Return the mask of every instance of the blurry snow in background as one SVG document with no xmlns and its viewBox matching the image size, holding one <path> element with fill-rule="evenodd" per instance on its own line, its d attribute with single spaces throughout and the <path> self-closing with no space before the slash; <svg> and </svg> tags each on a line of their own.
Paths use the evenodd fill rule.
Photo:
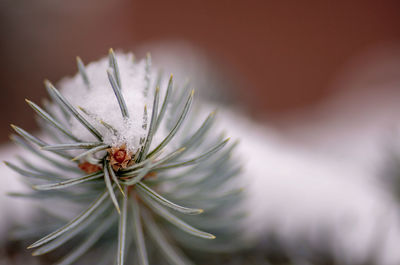
<svg viewBox="0 0 400 265">
<path fill-rule="evenodd" d="M 221 127 L 225 127 L 231 136 L 242 139 L 237 152 L 244 158 L 245 168 L 243 175 L 244 185 L 248 187 L 248 207 L 250 215 L 245 224 L 249 234 L 261 241 L 266 234 L 273 232 L 278 234 L 288 245 L 308 239 L 310 246 L 318 247 L 321 233 L 329 231 L 338 259 L 353 264 L 365 261 L 373 248 L 377 252 L 383 264 L 398 264 L 400 257 L 397 246 L 400 241 L 400 224 L 397 212 L 398 206 L 392 196 L 384 187 L 382 177 L 388 157 L 398 146 L 400 108 L 398 101 L 400 94 L 400 51 L 399 47 L 381 46 L 366 52 L 349 62 L 335 82 L 333 91 L 337 91 L 329 100 L 311 108 L 298 111 L 281 118 L 277 127 L 268 126 L 268 120 L 263 124 L 247 119 L 244 113 L 227 109 L 221 113 Z M 200 61 L 193 54 L 189 61 L 204 62 L 204 58 L 198 53 L 194 53 Z M 191 67 L 191 72 L 208 74 L 213 71 Z M 176 47 L 168 57 L 167 62 L 184 49 Z M 179 64 L 185 65 L 185 60 L 177 63 L 179 70 Z M 238 99 L 233 105 L 241 105 Z M 230 91 L 226 85 L 223 92 Z"/>
<path fill-rule="evenodd" d="M 260 223 L 259 230 L 268 230 L 268 222 L 275 224 L 269 227 L 278 231 L 288 242 L 299 235 L 312 240 L 312 235 L 328 226 L 334 232 L 332 240 L 336 241 L 339 249 L 338 256 L 345 254 L 349 263 L 360 262 L 378 245 L 382 264 L 399 264 L 400 254 L 397 247 L 400 242 L 400 226 L 398 212 L 398 206 L 383 185 L 387 176 L 383 176 L 390 155 L 399 150 L 400 48 L 385 46 L 374 49 L 353 60 L 338 77 L 335 87 L 336 94 L 332 95 L 330 100 L 319 105 L 282 118 L 279 129 L 275 128 L 274 135 L 280 135 L 277 141 L 260 131 L 258 137 L 244 137 L 252 140 L 253 148 L 246 144 L 242 144 L 242 148 L 247 148 L 247 152 L 257 149 L 257 154 L 249 160 L 250 173 L 246 176 L 256 179 L 252 188 L 251 205 L 258 206 L 258 210 L 252 209 L 253 219 L 250 223 Z M 253 140 L 263 138 L 263 148 Z M 313 242 L 316 247 L 321 242 Z"/>
</svg>

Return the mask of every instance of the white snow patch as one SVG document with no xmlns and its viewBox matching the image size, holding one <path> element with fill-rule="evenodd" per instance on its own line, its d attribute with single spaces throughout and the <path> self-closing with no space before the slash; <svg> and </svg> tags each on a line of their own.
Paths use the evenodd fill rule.
<svg viewBox="0 0 400 265">
<path fill-rule="evenodd" d="M 80 74 L 61 80 L 58 86 L 59 90 L 69 101 L 76 108 L 81 107 L 93 114 L 91 118 L 79 110 L 82 115 L 104 136 L 104 142 L 113 146 L 120 146 L 125 143 L 128 149 L 134 152 L 139 148 L 141 138 L 146 136 L 146 130 L 142 128 L 143 123 L 144 107 L 147 106 L 148 120 L 148 130 L 152 111 L 155 82 L 155 71 L 150 71 L 150 84 L 147 98 L 144 94 L 146 83 L 145 79 L 146 71 L 146 64 L 145 59 L 134 63 L 134 58 L 132 53 L 125 54 L 117 53 L 116 57 L 119 69 L 122 89 L 121 90 L 127 106 L 129 114 L 129 118 L 124 119 L 121 112 L 118 102 L 107 76 L 107 69 L 109 69 L 108 57 L 102 59 L 96 62 L 92 62 L 86 66 L 86 70 L 90 84 L 90 88 L 87 88 Z M 69 121 L 71 125 L 70 129 L 75 136 L 84 141 L 96 141 L 95 137 L 78 121 L 73 116 Z M 117 136 L 98 121 L 102 120 L 110 125 L 118 131 Z"/>
</svg>

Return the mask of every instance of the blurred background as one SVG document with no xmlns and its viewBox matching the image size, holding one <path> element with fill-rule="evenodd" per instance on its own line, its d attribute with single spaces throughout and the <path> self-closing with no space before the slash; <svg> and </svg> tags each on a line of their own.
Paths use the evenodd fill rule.
<svg viewBox="0 0 400 265">
<path fill-rule="evenodd" d="M 151 51 L 155 62 L 158 54 L 165 56 L 167 51 L 177 58 L 180 67 L 190 66 L 191 73 L 196 73 L 196 66 L 201 65 L 198 71 L 209 70 L 201 75 L 202 84 L 214 84 L 214 72 L 227 93 L 235 95 L 237 104 L 257 122 L 249 125 L 266 124 L 268 130 L 245 131 L 249 145 L 242 145 L 248 155 L 256 149 L 253 171 L 246 172 L 254 181 L 254 203 L 264 207 L 255 218 L 263 228 L 270 217 L 278 216 L 275 229 L 285 231 L 291 243 L 296 230 L 302 233 L 308 225 L 312 232 L 292 244 L 296 246 L 304 245 L 303 238 L 309 236 L 316 246 L 320 246 L 319 229 L 337 217 L 339 239 L 345 238 L 344 248 L 352 256 L 359 247 L 369 255 L 369 238 L 376 242 L 374 236 L 365 232 L 372 231 L 386 207 L 393 206 L 396 216 L 392 226 L 397 228 L 396 233 L 388 230 L 387 234 L 395 235 L 382 257 L 393 257 L 394 262 L 376 262 L 376 264 L 398 264 L 400 235 L 398 210 L 400 199 L 400 128 L 400 2 L 395 0 L 373 1 L 275 1 L 259 0 L 237 1 L 229 0 L 207 1 L 96 0 L 64 1 L 41 0 L 31 1 L 0 0 L 0 57 L 2 61 L 0 75 L 0 125 L 0 143 L 6 143 L 11 130 L 8 125 L 14 123 L 31 132 L 36 127 L 31 110 L 24 101 L 25 97 L 37 102 L 46 97 L 43 81 L 46 77 L 55 83 L 63 77 L 77 73 L 75 59 L 78 55 L 87 63 L 105 56 L 109 48 L 137 53 L 139 58 L 147 51 Z M 348 225 L 342 220 L 344 216 L 356 216 L 354 223 Z M 238 123 L 246 128 L 246 120 L 236 121 L 235 115 L 232 124 Z M 382 194 L 382 187 L 385 181 L 390 192 Z M 332 264 L 317 261 L 315 264 Z"/>
<path fill-rule="evenodd" d="M 163 42 L 182 42 L 193 46 L 231 74 L 232 81 L 240 83 L 237 93 L 253 117 L 260 119 L 267 117 L 271 123 L 279 124 L 283 117 L 319 103 L 330 97 L 342 88 L 336 85 L 337 80 L 353 61 L 360 58 L 367 58 L 371 51 L 394 50 L 400 43 L 400 2 L 395 0 L 377 1 L 309 1 L 305 2 L 287 1 L 235 1 L 231 0 L 209 1 L 193 1 L 173 0 L 167 1 L 121 0 L 109 1 L 101 0 L 55 1 L 48 0 L 24 1 L 2 0 L 0 4 L 1 59 L 0 86 L 3 94 L 0 98 L 1 117 L 0 141 L 5 142 L 10 131 L 7 125 L 13 121 L 30 130 L 35 127 L 29 108 L 22 99 L 27 98 L 37 102 L 44 97 L 43 80 L 47 78 L 55 82 L 65 75 L 73 75 L 76 71 L 75 56 L 79 55 L 86 63 L 104 56 L 110 47 L 132 52 L 148 44 Z M 362 66 L 367 62 L 361 61 L 358 66 Z"/>
</svg>

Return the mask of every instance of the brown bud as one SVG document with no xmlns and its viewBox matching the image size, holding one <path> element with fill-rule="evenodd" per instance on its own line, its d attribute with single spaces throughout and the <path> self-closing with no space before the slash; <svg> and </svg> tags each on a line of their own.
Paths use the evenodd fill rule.
<svg viewBox="0 0 400 265">
<path fill-rule="evenodd" d="M 126 145 L 125 144 L 119 147 L 114 147 L 107 149 L 108 153 L 107 161 L 109 159 L 111 167 L 115 170 L 113 171 L 117 171 L 121 168 L 125 168 L 129 166 L 134 162 L 132 159 L 132 152 L 131 152 L 126 149 Z"/>
<path fill-rule="evenodd" d="M 78 166 L 81 170 L 88 174 L 91 174 L 101 170 L 102 169 L 101 166 L 89 163 L 90 162 L 82 162 L 84 163 L 80 163 Z"/>
</svg>

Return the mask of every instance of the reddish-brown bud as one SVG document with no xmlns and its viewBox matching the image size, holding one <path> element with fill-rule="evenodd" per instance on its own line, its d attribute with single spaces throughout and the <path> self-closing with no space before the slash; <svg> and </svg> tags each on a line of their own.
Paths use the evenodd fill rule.
<svg viewBox="0 0 400 265">
<path fill-rule="evenodd" d="M 115 170 L 113 171 L 117 171 L 121 168 L 125 168 L 134 163 L 132 159 L 132 152 L 131 152 L 127 150 L 125 145 L 123 145 L 119 147 L 114 147 L 107 149 L 108 153 L 107 161 L 109 159 L 111 167 Z"/>
<path fill-rule="evenodd" d="M 102 169 L 101 166 L 89 163 L 90 162 L 82 162 L 84 163 L 80 163 L 78 166 L 81 170 L 88 174 L 91 174 L 100 171 Z"/>
</svg>

